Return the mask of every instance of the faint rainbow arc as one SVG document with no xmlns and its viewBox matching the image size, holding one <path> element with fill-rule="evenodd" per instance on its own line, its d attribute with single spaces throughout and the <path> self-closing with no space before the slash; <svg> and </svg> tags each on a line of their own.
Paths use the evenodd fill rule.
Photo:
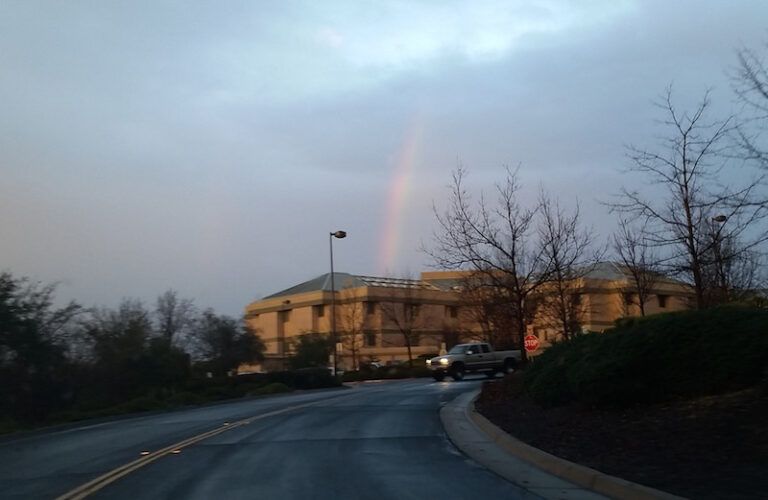
<svg viewBox="0 0 768 500">
<path fill-rule="evenodd" d="M 407 129 L 398 154 L 386 203 L 386 209 L 383 229 L 379 247 L 378 274 L 382 276 L 392 271 L 400 248 L 405 222 L 405 213 L 408 203 L 408 196 L 411 190 L 413 174 L 417 161 L 423 134 L 423 119 L 419 112 L 413 118 Z"/>
</svg>

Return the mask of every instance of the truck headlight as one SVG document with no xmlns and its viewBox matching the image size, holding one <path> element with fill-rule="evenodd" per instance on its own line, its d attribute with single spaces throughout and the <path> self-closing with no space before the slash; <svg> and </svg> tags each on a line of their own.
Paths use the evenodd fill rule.
<svg viewBox="0 0 768 500">
<path fill-rule="evenodd" d="M 439 360 L 440 364 L 444 366 L 449 364 L 449 360 L 446 358 L 442 358 Z"/>
</svg>

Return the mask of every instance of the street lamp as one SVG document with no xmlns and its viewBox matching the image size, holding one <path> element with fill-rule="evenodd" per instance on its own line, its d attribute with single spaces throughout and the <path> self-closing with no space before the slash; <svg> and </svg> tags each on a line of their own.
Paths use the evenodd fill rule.
<svg viewBox="0 0 768 500">
<path fill-rule="evenodd" d="M 331 232 L 329 237 L 330 257 L 331 279 L 331 294 L 332 292 L 331 300 L 332 304 L 331 313 L 331 336 L 333 344 L 334 372 L 333 371 L 335 377 L 337 373 L 338 361 L 337 362 L 338 354 L 337 344 L 336 325 L 335 296 L 334 266 L 333 264 L 333 238 L 344 239 L 347 235 L 346 231 L 339 230 L 335 232 Z"/>
</svg>

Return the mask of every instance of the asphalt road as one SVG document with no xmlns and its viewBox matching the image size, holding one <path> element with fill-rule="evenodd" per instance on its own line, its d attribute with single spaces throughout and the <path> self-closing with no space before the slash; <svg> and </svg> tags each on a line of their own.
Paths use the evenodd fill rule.
<svg viewBox="0 0 768 500">
<path fill-rule="evenodd" d="M 362 384 L 352 389 L 319 391 L 250 400 L 124 419 L 38 433 L 0 441 L 0 498 L 55 498 L 129 463 L 138 461 L 124 476 L 103 485 L 88 498 L 131 499 L 139 498 L 230 499 L 240 498 L 279 499 L 425 499 L 526 498 L 525 491 L 486 470 L 457 451 L 446 437 L 439 419 L 439 407 L 462 393 L 476 388 L 481 379 L 457 383 L 416 380 Z M 183 441 L 210 431 L 215 434 L 200 440 Z"/>
</svg>

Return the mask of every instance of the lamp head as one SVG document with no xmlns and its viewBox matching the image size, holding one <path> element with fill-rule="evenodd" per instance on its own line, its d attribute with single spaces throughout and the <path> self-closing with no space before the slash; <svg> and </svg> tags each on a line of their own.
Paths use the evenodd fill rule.
<svg viewBox="0 0 768 500">
<path fill-rule="evenodd" d="M 720 214 L 722 215 L 718 215 L 712 218 L 713 221 L 719 223 L 723 223 L 727 221 L 727 216 Z"/>
<path fill-rule="evenodd" d="M 341 230 L 331 233 L 332 236 L 339 239 L 345 238 L 347 235 L 348 234 L 344 231 Z"/>
</svg>

